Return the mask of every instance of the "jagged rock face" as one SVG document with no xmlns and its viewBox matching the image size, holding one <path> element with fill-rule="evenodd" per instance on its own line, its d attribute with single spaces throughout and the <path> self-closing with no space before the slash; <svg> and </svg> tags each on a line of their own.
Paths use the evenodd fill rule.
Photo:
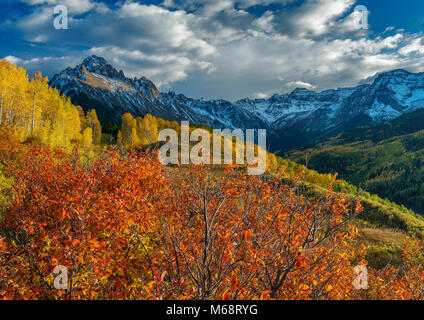
<svg viewBox="0 0 424 320">
<path fill-rule="evenodd" d="M 160 93 L 152 82 L 144 77 L 137 79 L 126 78 L 122 71 L 118 71 L 109 64 L 104 58 L 93 56 L 87 58 L 79 65 L 74 68 L 69 68 L 54 76 L 50 82 L 51 86 L 56 88 L 62 93 L 70 97 L 73 103 L 82 106 L 84 110 L 95 108 L 101 121 L 119 123 L 123 113 L 129 112 L 136 116 L 143 116 L 148 113 L 161 117 L 167 120 L 188 120 L 195 123 L 203 123 L 218 128 L 236 128 L 242 126 L 253 127 L 265 127 L 261 120 L 227 101 L 221 100 L 209 101 L 192 99 L 171 92 L 167 93 Z"/>
<path fill-rule="evenodd" d="M 69 68 L 54 76 L 50 82 L 51 86 L 56 88 L 62 93 L 70 97 L 73 103 L 82 106 L 85 111 L 95 108 L 101 121 L 106 122 L 114 122 L 119 123 L 123 113 L 130 112 L 135 115 L 143 115 L 147 113 L 152 113 L 158 116 L 172 120 L 177 120 L 174 114 L 170 113 L 162 106 L 154 103 L 153 100 L 161 94 L 159 92 L 153 83 L 145 78 L 135 79 L 126 78 L 122 71 L 118 71 L 109 64 L 105 59 L 96 56 L 92 56 L 87 58 L 79 65 L 74 68 Z"/>
<path fill-rule="evenodd" d="M 383 73 L 378 76 L 372 85 L 366 86 L 362 86 L 351 95 L 346 102 L 345 110 L 354 113 L 363 113 L 369 115 L 373 122 L 376 123 L 393 119 L 406 112 L 409 112 L 424 107 L 424 74 L 421 73 L 417 74 L 410 73 L 404 70 L 394 70 L 394 71 Z"/>
<path fill-rule="evenodd" d="M 269 130 L 270 148 L 274 150 L 286 150 L 294 147 L 305 146 L 359 125 L 372 125 L 393 119 L 404 113 L 424 107 L 424 73 L 414 74 L 401 69 L 380 74 L 372 84 L 366 84 L 357 87 L 323 91 L 318 93 L 307 89 L 297 89 L 288 94 L 274 95 L 268 99 L 243 99 L 233 103 L 225 100 L 215 100 L 193 99 L 173 92 L 161 93 L 152 82 L 144 77 L 131 79 L 126 77 L 122 71 L 118 71 L 101 57 L 91 56 L 74 68 L 69 68 L 54 76 L 49 84 L 70 97 L 73 103 L 81 105 L 85 110 L 95 108 L 101 121 L 109 121 L 119 123 L 122 113 L 129 112 L 136 116 L 143 116 L 148 113 L 170 120 L 188 120 L 194 123 L 201 123 L 217 128 L 264 128 Z"/>
</svg>

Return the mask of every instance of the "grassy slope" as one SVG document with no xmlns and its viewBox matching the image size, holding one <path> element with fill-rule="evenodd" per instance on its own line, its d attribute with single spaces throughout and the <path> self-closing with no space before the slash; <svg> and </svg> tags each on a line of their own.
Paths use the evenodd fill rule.
<svg viewBox="0 0 424 320">
<path fill-rule="evenodd" d="M 401 250 L 403 245 L 411 238 L 415 238 L 424 239 L 424 218 L 421 216 L 407 213 L 387 205 L 360 196 L 356 196 L 347 194 L 346 197 L 349 200 L 359 200 L 364 208 L 363 212 L 354 222 L 362 237 L 358 244 L 359 245 L 363 243 L 367 248 L 367 260 L 370 266 L 376 268 L 383 268 L 389 263 L 397 265 L 401 262 Z M 305 187 L 305 194 L 313 198 L 324 196 L 327 190 L 323 187 L 307 183 Z"/>
</svg>

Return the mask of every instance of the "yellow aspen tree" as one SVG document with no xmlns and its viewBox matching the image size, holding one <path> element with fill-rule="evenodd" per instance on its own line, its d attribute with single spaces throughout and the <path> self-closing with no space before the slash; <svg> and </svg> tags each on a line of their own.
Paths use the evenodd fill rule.
<svg viewBox="0 0 424 320">
<path fill-rule="evenodd" d="M 95 109 L 92 109 L 87 113 L 86 118 L 86 126 L 91 128 L 93 133 L 93 143 L 97 145 L 101 145 L 102 128 L 99 120 L 98 119 Z"/>
<path fill-rule="evenodd" d="M 143 125 L 143 119 L 140 117 L 138 117 L 134 120 L 136 120 L 137 132 L 138 137 L 141 145 L 146 145 L 149 143 L 145 135 L 145 131 Z"/>
<path fill-rule="evenodd" d="M 125 146 L 136 146 L 140 144 L 140 141 L 137 134 L 137 123 L 136 121 L 130 113 L 125 113 L 122 117 L 121 131 L 122 133 L 122 144 Z"/>
<path fill-rule="evenodd" d="M 267 156 L 267 167 L 268 171 L 275 172 L 278 170 L 278 164 L 277 159 L 275 155 L 271 153 L 268 153 Z"/>
<path fill-rule="evenodd" d="M 144 135 L 146 139 L 148 144 L 151 144 L 157 142 L 158 136 L 158 124 L 156 118 L 149 114 L 146 114 L 142 121 L 144 131 Z"/>
<path fill-rule="evenodd" d="M 9 84 L 6 80 L 6 78 L 5 74 L 7 71 L 8 66 L 11 66 L 6 62 L 1 60 L 0 65 L 0 125 L 2 125 L 4 119 L 3 114 L 5 110 L 4 106 L 5 104 L 6 93 L 9 89 Z"/>
<path fill-rule="evenodd" d="M 117 136 L 117 145 L 120 146 L 124 146 L 123 144 L 123 140 L 122 135 L 123 137 L 121 130 L 119 130 Z"/>
<path fill-rule="evenodd" d="M 81 126 L 79 109 L 72 105 L 70 99 L 62 95 L 55 89 L 49 87 L 47 77 L 43 77 L 39 71 L 29 78 L 25 69 L 10 65 L 8 62 L 0 61 L 0 125 L 6 124 L 12 127 L 16 136 L 22 141 L 31 137 L 53 146 L 70 146 L 72 142 L 80 140 L 81 134 Z"/>
<path fill-rule="evenodd" d="M 91 148 L 93 141 L 93 132 L 91 128 L 90 127 L 86 127 L 88 128 L 84 129 L 82 136 L 82 146 L 86 148 Z"/>
</svg>

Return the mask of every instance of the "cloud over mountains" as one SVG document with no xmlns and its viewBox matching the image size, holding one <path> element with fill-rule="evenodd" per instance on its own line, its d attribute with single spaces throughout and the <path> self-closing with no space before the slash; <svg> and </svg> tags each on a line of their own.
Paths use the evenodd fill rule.
<svg viewBox="0 0 424 320">
<path fill-rule="evenodd" d="M 408 33 L 402 30 L 392 30 L 388 24 L 387 32 L 379 34 L 373 33 L 372 23 L 369 30 L 360 30 L 354 26 L 355 13 L 353 8 L 360 3 L 354 0 L 261 0 L 165 0 L 147 4 L 143 1 L 115 1 L 101 2 L 89 0 L 22 0 L 30 9 L 0 24 L 0 30 L 12 29 L 15 35 L 37 49 L 37 56 L 28 56 L 27 52 L 12 49 L 5 55 L 11 61 L 33 70 L 39 69 L 52 74 L 68 66 L 73 66 L 85 56 L 92 54 L 103 56 L 127 74 L 133 76 L 146 76 L 159 85 L 162 90 L 169 88 L 195 97 L 236 99 L 247 96 L 263 97 L 274 92 L 284 92 L 292 90 L 295 84 L 318 90 L 356 85 L 361 79 L 371 77 L 378 72 L 399 68 L 405 68 L 411 71 L 421 71 L 424 60 L 424 35 L 420 33 Z M 53 7 L 58 4 L 65 4 L 69 10 L 69 30 L 55 30 L 53 26 Z"/>
</svg>

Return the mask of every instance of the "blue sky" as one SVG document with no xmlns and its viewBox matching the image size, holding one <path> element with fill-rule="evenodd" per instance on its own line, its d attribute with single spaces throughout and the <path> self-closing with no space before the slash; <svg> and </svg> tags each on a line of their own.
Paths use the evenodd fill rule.
<svg viewBox="0 0 424 320">
<path fill-rule="evenodd" d="M 171 90 L 195 97 L 235 99 L 246 97 L 267 97 L 275 93 L 289 92 L 298 86 L 318 91 L 333 88 L 354 86 L 380 72 L 400 68 L 416 72 L 424 70 L 424 0 L 399 1 L 395 0 L 231 0 L 144 0 L 99 1 L 89 0 L 0 0 L 2 5 L 0 13 L 0 56 L 31 71 L 40 70 L 49 76 L 69 66 L 74 66 L 87 56 L 93 54 L 105 57 L 109 62 L 129 76 L 147 76 L 163 91 Z M 53 8 L 60 4 L 66 5 L 69 12 L 69 30 L 54 30 L 53 25 Z M 356 23 L 358 14 L 353 8 L 363 4 L 369 12 L 369 29 L 360 29 Z"/>
</svg>

